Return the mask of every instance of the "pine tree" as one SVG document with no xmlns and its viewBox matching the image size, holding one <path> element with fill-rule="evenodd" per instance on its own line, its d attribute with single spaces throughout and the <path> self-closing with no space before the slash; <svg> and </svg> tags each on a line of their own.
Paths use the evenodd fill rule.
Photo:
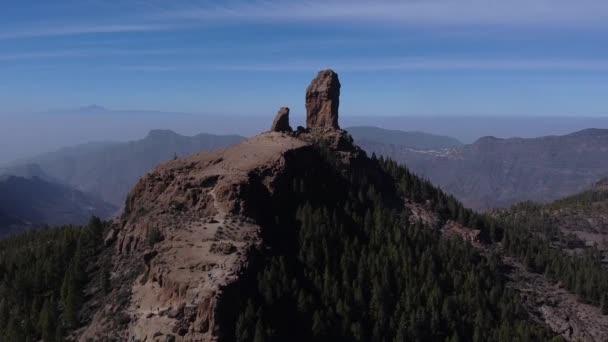
<svg viewBox="0 0 608 342">
<path fill-rule="evenodd" d="M 38 327 L 43 341 L 49 342 L 54 340 L 57 327 L 55 319 L 56 319 L 57 315 L 55 308 L 55 303 L 51 300 L 46 300 L 40 312 L 38 323 Z"/>
<path fill-rule="evenodd" d="M 9 305 L 6 298 L 2 298 L 0 301 L 0 331 L 7 326 L 10 317 L 9 314 Z"/>
<path fill-rule="evenodd" d="M 265 334 L 261 319 L 258 319 L 255 330 L 254 340 L 252 341 L 257 342 L 264 342 L 266 341 Z"/>
</svg>

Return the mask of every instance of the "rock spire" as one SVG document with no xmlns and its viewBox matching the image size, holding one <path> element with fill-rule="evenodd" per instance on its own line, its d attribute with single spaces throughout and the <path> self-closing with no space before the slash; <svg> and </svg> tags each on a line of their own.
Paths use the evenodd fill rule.
<svg viewBox="0 0 608 342">
<path fill-rule="evenodd" d="M 338 118 L 339 101 L 341 85 L 337 74 L 333 70 L 328 69 L 319 72 L 317 76 L 308 87 L 306 93 L 306 104 L 307 116 L 306 121 L 308 129 L 339 129 Z"/>
<path fill-rule="evenodd" d="M 282 107 L 278 112 L 275 118 L 271 128 L 271 131 L 278 132 L 290 132 L 293 130 L 292 129 L 289 122 L 289 115 L 290 109 L 287 107 Z"/>
</svg>

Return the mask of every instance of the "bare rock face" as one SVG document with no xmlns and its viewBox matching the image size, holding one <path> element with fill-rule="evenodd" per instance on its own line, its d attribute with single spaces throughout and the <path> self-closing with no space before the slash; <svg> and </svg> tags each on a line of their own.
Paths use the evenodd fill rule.
<svg viewBox="0 0 608 342">
<path fill-rule="evenodd" d="M 593 187 L 593 190 L 601 192 L 608 192 L 608 177 L 606 177 L 596 182 Z"/>
<path fill-rule="evenodd" d="M 266 210 L 264 203 L 290 179 L 286 173 L 288 158 L 301 160 L 314 151 L 312 142 L 276 132 L 270 132 L 252 138 L 224 150 L 198 154 L 161 165 L 141 179 L 129 195 L 123 215 L 115 224 L 106 241 L 113 249 L 113 290 L 104 300 L 105 304 L 94 313 L 91 322 L 78 333 L 77 341 L 210 341 L 221 340 L 221 333 L 229 328 L 222 327 L 222 310 L 241 287 L 241 275 L 248 272 L 262 245 L 259 213 Z"/>
<path fill-rule="evenodd" d="M 306 96 L 307 124 L 307 128 L 312 129 L 339 129 L 338 117 L 340 90 L 341 86 L 337 73 L 332 70 L 325 70 L 319 72 L 317 76 L 311 83 L 307 89 Z"/>
<path fill-rule="evenodd" d="M 129 341 L 221 341 L 228 330 L 230 303 L 247 284 L 247 274 L 251 273 L 263 248 L 262 230 L 268 216 L 269 204 L 279 200 L 282 190 L 291 185 L 293 170 L 307 166 L 315 160 L 318 143 L 328 147 L 347 165 L 361 162 L 366 154 L 354 145 L 349 135 L 338 128 L 338 106 L 340 86 L 337 76 L 333 71 L 322 71 L 307 91 L 308 129 L 298 128 L 298 134 L 281 134 L 292 130 L 289 124 L 289 108 L 281 108 L 272 126 L 272 130 L 225 149 L 174 160 L 159 166 L 141 179 L 128 196 L 122 217 L 115 222 L 105 241 L 111 257 L 113 290 L 102 299 L 104 304 L 91 313 L 92 320 L 73 337 L 80 342 L 106 340 Z"/>
<path fill-rule="evenodd" d="M 282 107 L 278 112 L 275 118 L 271 128 L 271 131 L 276 132 L 290 132 L 293 130 L 292 129 L 289 123 L 289 115 L 290 109 L 286 107 Z"/>
</svg>

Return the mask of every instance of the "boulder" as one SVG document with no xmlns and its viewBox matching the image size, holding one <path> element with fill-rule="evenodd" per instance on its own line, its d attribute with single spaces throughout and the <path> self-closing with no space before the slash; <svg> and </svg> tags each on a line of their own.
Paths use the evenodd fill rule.
<svg viewBox="0 0 608 342">
<path fill-rule="evenodd" d="M 293 130 L 292 129 L 289 123 L 289 114 L 290 110 L 286 107 L 282 107 L 278 112 L 275 118 L 271 128 L 271 131 L 278 132 L 290 132 Z"/>
<path fill-rule="evenodd" d="M 312 129 L 339 129 L 338 118 L 339 101 L 341 85 L 337 74 L 332 70 L 324 70 L 319 72 L 317 76 L 311 83 L 307 89 L 306 96 L 307 124 L 307 128 Z"/>
</svg>

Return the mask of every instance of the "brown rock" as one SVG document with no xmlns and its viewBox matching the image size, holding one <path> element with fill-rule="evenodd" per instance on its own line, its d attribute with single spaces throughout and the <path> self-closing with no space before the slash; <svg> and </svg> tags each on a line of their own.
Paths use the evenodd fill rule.
<svg viewBox="0 0 608 342">
<path fill-rule="evenodd" d="M 608 192 L 608 177 L 606 177 L 596 182 L 593 187 L 593 190 L 600 192 Z"/>
<path fill-rule="evenodd" d="M 314 129 L 314 128 L 329 129 L 339 129 L 338 116 L 340 90 L 341 86 L 337 74 L 332 70 L 325 70 L 319 72 L 317 76 L 311 83 L 307 89 L 306 96 L 307 122 L 307 128 Z"/>
<path fill-rule="evenodd" d="M 271 128 L 271 131 L 278 132 L 290 132 L 293 130 L 292 129 L 289 123 L 289 115 L 290 109 L 286 107 L 282 107 L 278 112 L 275 118 Z"/>
</svg>

